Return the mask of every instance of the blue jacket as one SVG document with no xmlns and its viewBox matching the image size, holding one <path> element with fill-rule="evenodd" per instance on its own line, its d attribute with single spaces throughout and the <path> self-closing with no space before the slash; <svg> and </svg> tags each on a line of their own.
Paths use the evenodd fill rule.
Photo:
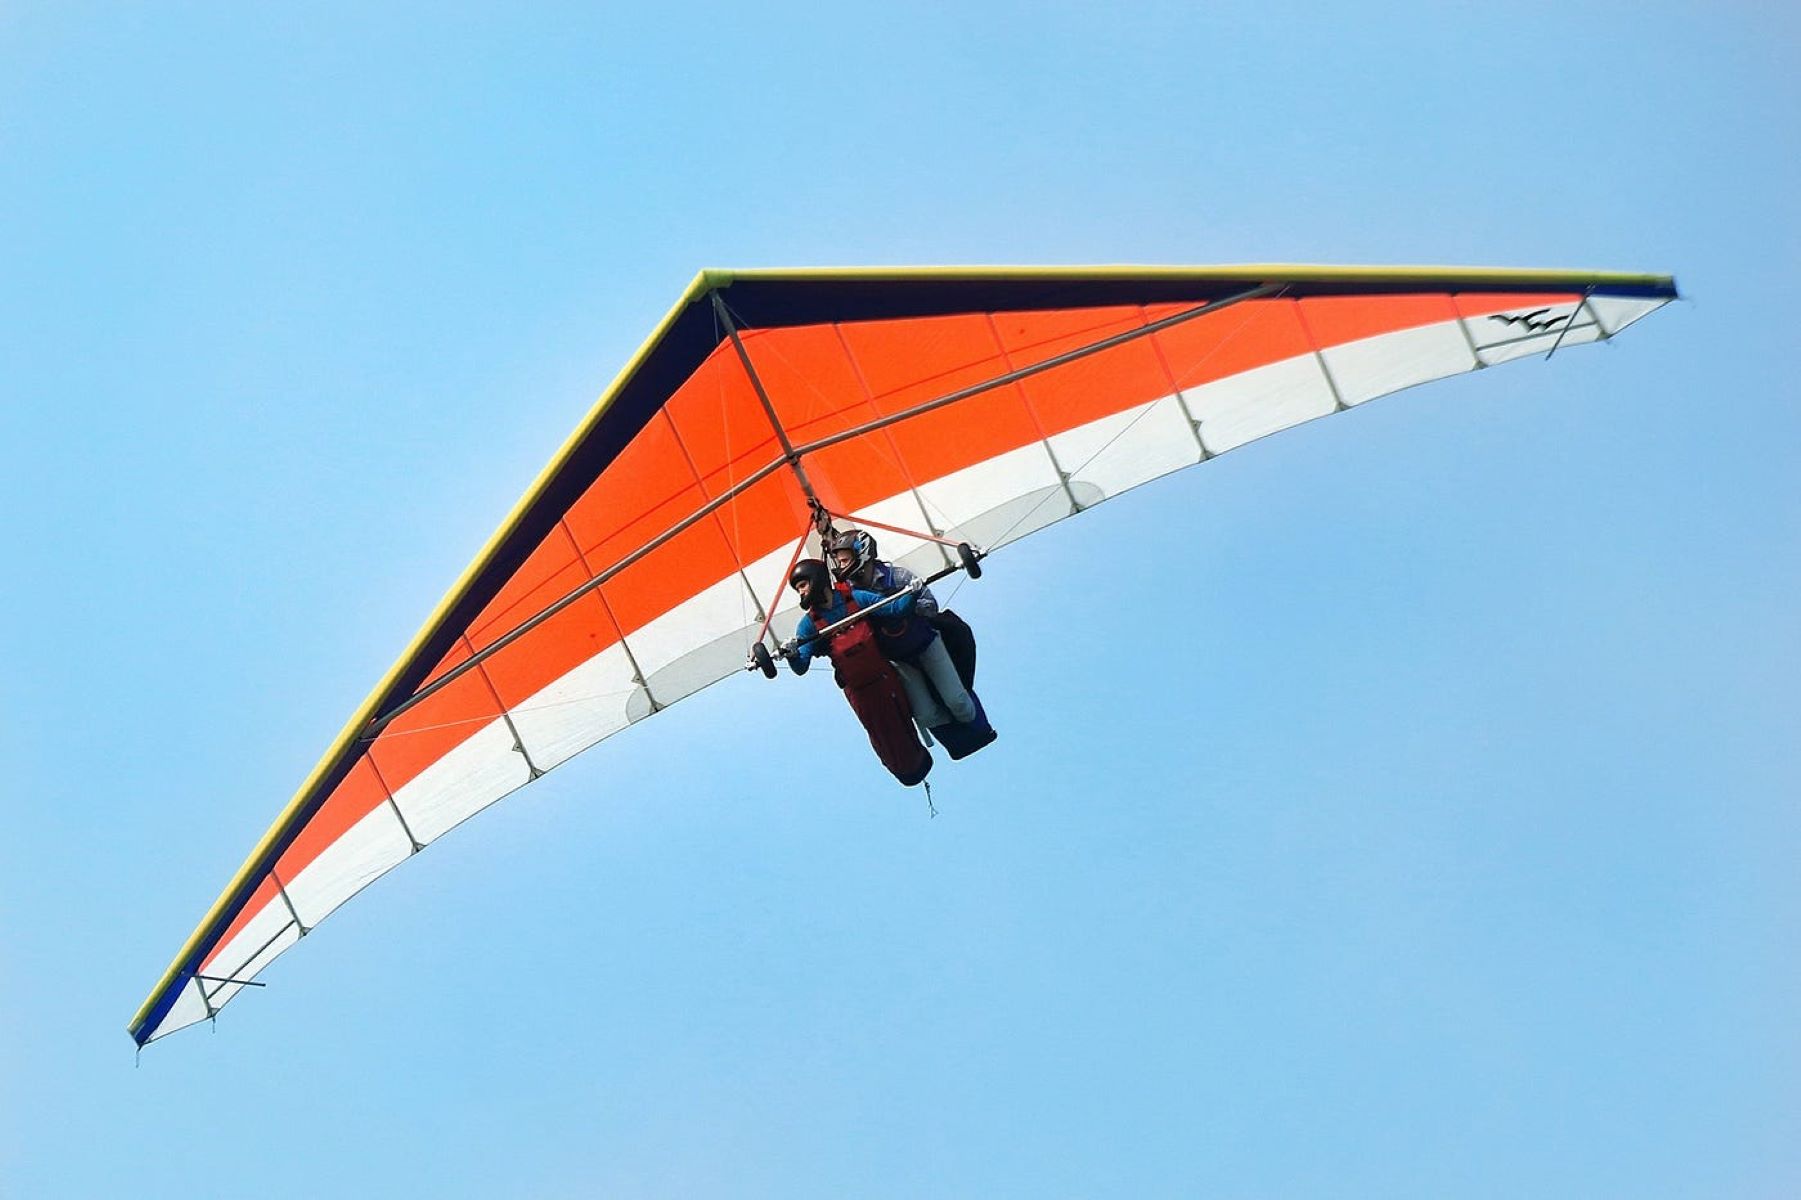
<svg viewBox="0 0 1801 1200">
<path fill-rule="evenodd" d="M 872 589 L 886 595 L 909 587 L 917 577 L 914 572 L 897 564 L 879 560 L 873 564 L 870 582 Z M 929 587 L 922 587 L 916 598 L 916 610 L 919 615 L 929 620 L 939 613 L 938 601 Z"/>
<path fill-rule="evenodd" d="M 836 623 L 851 614 L 841 594 L 834 591 L 832 602 L 817 614 L 817 623 L 813 611 L 803 613 L 794 636 L 798 646 L 788 658 L 789 665 L 796 674 L 805 674 L 815 654 L 831 655 L 828 640 L 808 641 L 818 629 Z M 915 601 L 914 594 L 906 593 L 885 605 L 882 616 L 911 617 Z M 861 610 L 882 603 L 884 595 L 853 588 L 851 596 Z"/>
</svg>

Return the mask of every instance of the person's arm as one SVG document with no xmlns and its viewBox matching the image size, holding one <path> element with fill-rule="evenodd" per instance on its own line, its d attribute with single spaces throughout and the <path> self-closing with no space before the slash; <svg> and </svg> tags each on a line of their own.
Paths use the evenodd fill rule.
<svg viewBox="0 0 1801 1200">
<path fill-rule="evenodd" d="M 929 587 L 922 587 L 915 597 L 915 608 L 918 615 L 928 620 L 936 615 L 940 610 L 938 602 Z M 891 591 L 910 587 L 918 577 L 910 570 L 897 564 L 886 564 L 892 585 L 889 589 Z"/>
<path fill-rule="evenodd" d="M 854 589 L 851 596 L 861 608 L 868 608 L 882 605 L 880 615 L 905 617 L 913 613 L 916 597 L 915 592 L 903 590 L 898 598 L 886 604 L 881 603 L 887 598 L 882 594 Z"/>
<path fill-rule="evenodd" d="M 786 659 L 792 671 L 798 675 L 803 675 L 808 671 L 814 652 L 814 643 L 810 640 L 816 629 L 810 614 L 803 614 L 797 627 L 794 639 L 790 643 Z"/>
</svg>

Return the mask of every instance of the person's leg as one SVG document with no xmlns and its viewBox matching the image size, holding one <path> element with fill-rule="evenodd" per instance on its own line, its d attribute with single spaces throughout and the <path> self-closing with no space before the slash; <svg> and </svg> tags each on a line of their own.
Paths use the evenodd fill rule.
<svg viewBox="0 0 1801 1200">
<path fill-rule="evenodd" d="M 972 721 L 976 716 L 976 706 L 962 682 L 941 638 L 937 637 L 916 657 L 915 662 L 930 682 L 952 719 L 960 723 Z"/>
<path fill-rule="evenodd" d="M 893 665 L 905 689 L 916 720 L 920 725 L 929 728 L 943 724 L 952 719 L 951 715 L 940 702 L 918 668 L 913 663 L 895 662 Z"/>
</svg>

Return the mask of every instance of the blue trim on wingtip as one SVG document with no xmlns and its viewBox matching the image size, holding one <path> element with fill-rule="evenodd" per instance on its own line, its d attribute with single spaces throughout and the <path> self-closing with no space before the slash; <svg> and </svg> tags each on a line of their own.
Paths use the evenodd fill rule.
<svg viewBox="0 0 1801 1200">
<path fill-rule="evenodd" d="M 142 1024 L 128 1028 L 128 1033 L 139 1048 L 147 1045 L 179 998 L 181 992 L 193 979 L 193 972 L 184 970 L 171 984 L 163 995 L 147 1014 Z"/>
</svg>

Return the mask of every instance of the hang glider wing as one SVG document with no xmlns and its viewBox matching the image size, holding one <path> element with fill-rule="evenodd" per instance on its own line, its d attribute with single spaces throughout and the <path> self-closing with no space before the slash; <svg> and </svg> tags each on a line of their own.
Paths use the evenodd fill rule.
<svg viewBox="0 0 1801 1200">
<path fill-rule="evenodd" d="M 604 738 L 743 668 L 750 643 L 772 614 L 771 646 L 795 625 L 779 582 L 813 508 L 995 548 L 1143 483 L 1267 435 L 1419 383 L 1608 338 L 1677 296 L 1669 277 L 1537 271 L 1276 267 L 965 269 L 703 272 L 619 376 L 349 723 L 189 939 L 128 1028 L 139 1045 L 212 1016 L 267 965 L 355 893 L 477 811 Z M 919 569 L 950 562 L 939 543 L 884 533 L 883 554 Z"/>
</svg>

